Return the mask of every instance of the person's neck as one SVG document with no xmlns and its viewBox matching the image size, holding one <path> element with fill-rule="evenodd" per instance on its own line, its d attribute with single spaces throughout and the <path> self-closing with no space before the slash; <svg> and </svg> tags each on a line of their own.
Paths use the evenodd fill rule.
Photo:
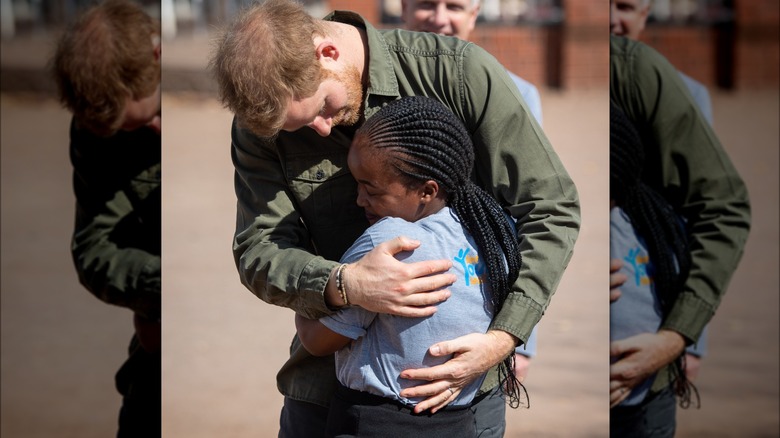
<svg viewBox="0 0 780 438">
<path fill-rule="evenodd" d="M 437 198 L 424 205 L 421 211 L 416 220 L 420 220 L 421 219 L 435 214 L 439 212 L 447 206 L 445 201 L 439 198 Z"/>
</svg>

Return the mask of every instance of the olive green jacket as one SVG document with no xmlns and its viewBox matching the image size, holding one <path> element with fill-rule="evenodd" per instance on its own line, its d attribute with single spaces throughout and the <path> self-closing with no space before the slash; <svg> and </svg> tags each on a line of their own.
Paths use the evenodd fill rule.
<svg viewBox="0 0 780 438">
<path fill-rule="evenodd" d="M 714 314 L 742 255 L 750 226 L 750 206 L 746 187 L 708 123 L 702 115 L 677 71 L 663 56 L 644 44 L 619 37 L 611 37 L 610 98 L 635 123 L 647 151 L 644 180 L 663 195 L 686 221 L 691 238 L 692 267 L 684 288 L 661 327 L 681 334 L 689 345 L 698 339 L 704 327 Z M 659 374 L 656 389 L 668 380 L 668 369 Z"/>
<path fill-rule="evenodd" d="M 133 132 L 120 132 L 108 138 L 96 137 L 85 130 L 77 129 L 74 122 L 71 126 L 70 155 L 74 170 L 73 182 L 76 199 L 76 215 L 71 247 L 73 258 L 80 282 L 91 292 L 105 302 L 129 308 L 148 319 L 160 319 L 161 298 L 161 262 L 160 258 L 161 236 L 161 161 L 160 136 L 150 129 L 140 129 Z"/>
<path fill-rule="evenodd" d="M 365 96 L 365 117 L 371 117 L 385 104 L 404 96 L 425 95 L 439 99 L 463 120 L 474 141 L 476 156 L 474 179 L 491 193 L 518 221 L 518 235 L 524 264 L 512 292 L 491 327 L 505 331 L 525 342 L 546 308 L 569 261 L 579 229 L 579 206 L 576 188 L 504 68 L 483 49 L 458 39 L 400 30 L 377 30 L 354 13 L 336 12 L 325 18 L 366 28 L 368 39 L 368 87 Z M 262 140 L 233 123 L 232 152 L 235 169 L 235 189 L 238 200 L 237 226 L 233 249 L 242 282 L 265 302 L 291 308 L 306 317 L 317 318 L 332 313 L 325 303 L 323 293 L 330 273 L 343 253 L 368 226 L 363 211 L 356 205 L 357 187 L 347 167 L 347 152 L 355 128 L 336 127 L 327 139 L 305 127 L 291 133 L 283 131 L 273 140 Z M 291 357 L 276 377 L 280 391 L 288 397 L 327 406 L 336 382 L 333 356 L 323 358 L 311 357 L 295 338 L 291 347 Z M 482 390 L 491 389 L 498 383 L 495 372 L 487 378 Z"/>
</svg>

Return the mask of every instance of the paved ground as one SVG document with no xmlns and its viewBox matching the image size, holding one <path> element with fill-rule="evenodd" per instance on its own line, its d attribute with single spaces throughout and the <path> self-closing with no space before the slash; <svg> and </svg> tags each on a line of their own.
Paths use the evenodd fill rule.
<svg viewBox="0 0 780 438">
<path fill-rule="evenodd" d="M 164 95 L 164 351 L 164 432 L 171 437 L 274 437 L 281 399 L 275 388 L 274 374 L 284 360 L 293 328 L 292 312 L 264 304 L 239 285 L 229 250 L 235 210 L 229 149 L 229 114 L 209 97 Z M 112 387 L 112 375 L 122 361 L 131 329 L 130 315 L 125 310 L 101 304 L 78 285 L 67 251 L 73 211 L 66 137 L 68 117 L 52 100 L 2 95 L 2 437 L 103 437 L 112 435 L 119 399 Z M 543 93 L 547 132 L 581 191 L 584 227 L 573 259 L 541 327 L 539 352 L 527 381 L 532 409 L 508 412 L 509 436 L 600 437 L 607 436 L 607 307 L 605 265 L 607 257 L 607 166 L 606 94 L 597 92 Z M 718 130 L 749 185 L 754 206 L 754 227 L 743 262 L 711 327 L 711 356 L 705 363 L 699 383 L 704 408 L 679 414 L 680 436 L 778 436 L 778 173 L 777 92 L 714 95 Z"/>
</svg>

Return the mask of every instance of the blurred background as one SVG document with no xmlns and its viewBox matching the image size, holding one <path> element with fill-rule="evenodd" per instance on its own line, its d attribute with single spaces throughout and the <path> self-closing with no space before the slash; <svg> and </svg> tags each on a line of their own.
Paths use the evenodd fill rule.
<svg viewBox="0 0 780 438">
<path fill-rule="evenodd" d="M 102 437 L 114 435 L 120 398 L 113 387 L 113 375 L 124 359 L 132 328 L 131 312 L 101 303 L 79 285 L 68 253 L 74 210 L 68 152 L 69 114 L 58 105 L 46 65 L 62 26 L 88 1 L 2 0 L 0 68 L 2 215 L 0 290 L 2 367 L 0 434 L 4 437 Z M 275 437 L 281 401 L 274 375 L 284 361 L 294 329 L 292 311 L 264 304 L 239 283 L 230 248 L 236 216 L 230 157 L 230 113 L 217 101 L 215 85 L 206 69 L 214 31 L 244 6 L 240 0 L 167 0 L 142 3 L 151 15 L 160 18 L 163 37 L 163 227 L 164 287 L 163 432 L 170 437 Z M 510 70 L 537 86 L 541 94 L 545 132 L 580 190 L 583 226 L 573 259 L 540 326 L 538 352 L 525 383 L 531 399 L 531 409 L 508 410 L 508 436 L 597 437 L 608 436 L 608 178 L 608 0 L 483 0 L 481 18 L 471 39 L 491 52 Z M 766 437 L 779 435 L 778 326 L 778 157 L 780 8 L 775 0 L 654 0 L 652 15 L 643 39 L 670 59 L 678 69 L 708 86 L 712 97 L 715 130 L 750 188 L 754 220 L 745 255 L 710 329 L 710 347 L 698 380 L 702 409 L 678 410 L 679 436 Z M 322 16 L 334 9 L 355 10 L 378 27 L 399 27 L 400 0 L 304 1 L 312 15 Z"/>
</svg>

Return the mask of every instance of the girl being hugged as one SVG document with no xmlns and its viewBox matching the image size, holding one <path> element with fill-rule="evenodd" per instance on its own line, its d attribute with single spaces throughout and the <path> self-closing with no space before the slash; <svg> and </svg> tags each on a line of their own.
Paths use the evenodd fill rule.
<svg viewBox="0 0 780 438">
<path fill-rule="evenodd" d="M 449 287 L 451 295 L 431 317 L 407 318 L 370 312 L 355 306 L 342 308 L 336 314 L 315 321 L 296 315 L 298 335 L 305 348 L 314 355 L 326 355 L 335 352 L 336 370 L 340 386 L 330 405 L 327 435 L 352 436 L 395 436 L 424 430 L 426 436 L 461 437 L 475 435 L 474 417 L 469 407 L 484 379 L 484 375 L 473 381 L 451 386 L 433 409 L 419 413 L 413 407 L 426 398 L 408 398 L 401 395 L 403 390 L 426 382 L 404 379 L 399 376 L 407 369 L 430 367 L 446 362 L 450 357 L 434 357 L 428 351 L 429 345 L 469 334 L 487 332 L 494 314 L 499 312 L 517 277 L 521 263 L 520 250 L 512 220 L 491 196 L 471 181 L 474 156 L 472 141 L 461 121 L 446 107 L 435 99 L 424 97 L 407 97 L 390 103 L 369 119 L 356 133 L 349 152 L 348 165 L 358 184 L 357 204 L 362 207 L 371 226 L 342 257 L 336 280 L 343 299 L 347 304 L 350 287 L 348 263 L 356 261 L 380 243 L 401 235 L 422 242 L 416 250 L 398 254 L 398 258 L 409 262 L 450 258 L 457 281 Z M 513 353 L 499 365 L 500 387 L 512 407 L 517 407 L 522 387 L 514 376 Z"/>
</svg>

